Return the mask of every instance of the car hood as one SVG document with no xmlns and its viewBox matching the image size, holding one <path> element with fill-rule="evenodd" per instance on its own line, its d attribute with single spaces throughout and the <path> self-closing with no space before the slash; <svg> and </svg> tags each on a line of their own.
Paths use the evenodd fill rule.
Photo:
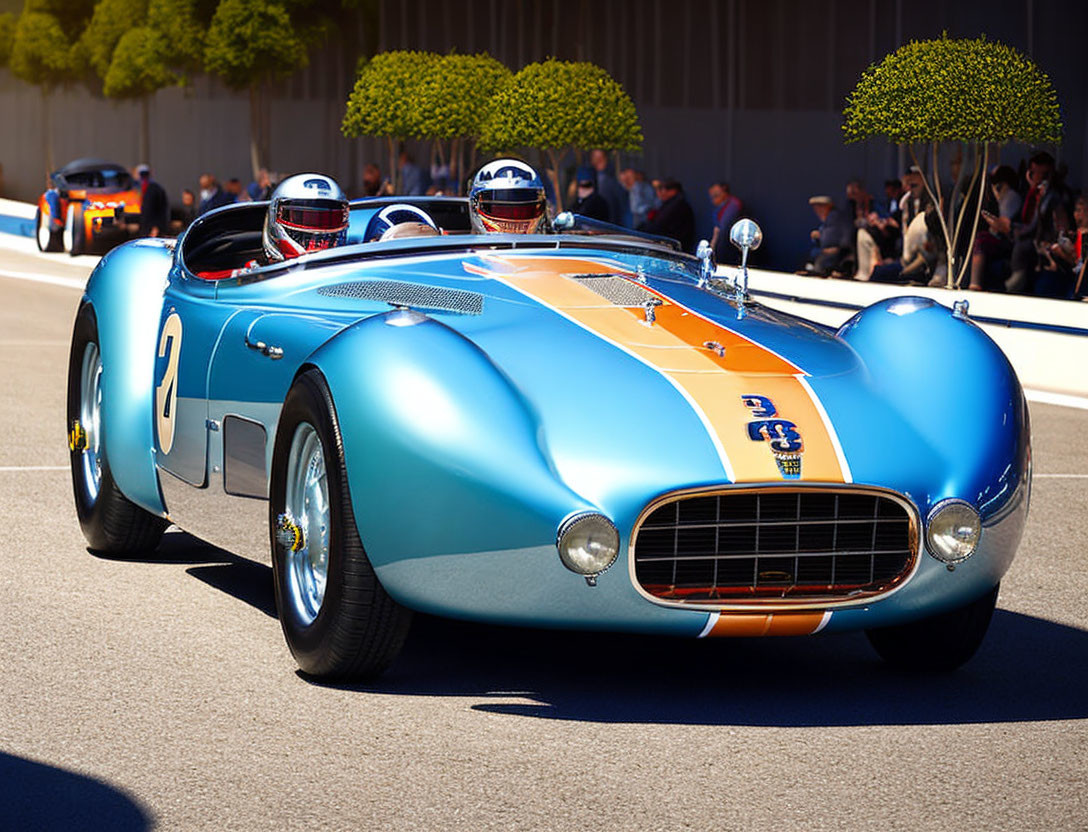
<svg viewBox="0 0 1088 832">
<path fill-rule="evenodd" d="M 510 381 L 539 427 L 539 446 L 563 483 L 618 519 L 633 518 L 650 499 L 667 491 L 728 483 L 793 484 L 864 484 L 890 488 L 908 495 L 921 507 L 956 485 L 956 472 L 967 467 L 934 438 L 932 419 L 923 395 L 906 407 L 896 381 L 830 329 L 750 302 L 741 306 L 723 295 L 698 286 L 691 262 L 587 250 L 531 253 L 499 251 L 413 262 L 410 269 L 380 268 L 381 278 L 407 292 L 424 294 L 400 302 L 419 308 L 475 343 Z M 339 272 L 370 281 L 380 277 L 372 267 Z"/>
</svg>

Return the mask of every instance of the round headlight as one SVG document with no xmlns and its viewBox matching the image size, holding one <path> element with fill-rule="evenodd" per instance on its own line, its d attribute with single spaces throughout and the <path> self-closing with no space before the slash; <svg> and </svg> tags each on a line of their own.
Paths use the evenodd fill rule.
<svg viewBox="0 0 1088 832">
<path fill-rule="evenodd" d="M 958 563 L 970 557 L 975 551 L 981 535 L 981 522 L 977 511 L 969 504 L 961 500 L 949 499 L 941 502 L 932 509 L 927 520 L 927 549 L 937 559 L 948 564 Z"/>
<path fill-rule="evenodd" d="M 619 535 L 613 523 L 603 515 L 593 513 L 576 515 L 567 519 L 559 528 L 557 538 L 558 553 L 564 565 L 569 569 L 581 575 L 594 576 L 608 569 L 616 559 L 619 551 Z"/>
</svg>

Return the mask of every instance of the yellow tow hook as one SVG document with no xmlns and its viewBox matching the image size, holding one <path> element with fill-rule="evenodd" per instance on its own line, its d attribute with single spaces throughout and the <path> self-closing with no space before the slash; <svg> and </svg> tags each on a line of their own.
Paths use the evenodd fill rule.
<svg viewBox="0 0 1088 832">
<path fill-rule="evenodd" d="M 71 428 L 68 435 L 68 442 L 70 450 L 74 452 L 86 450 L 87 444 L 87 432 L 78 419 L 73 421 Z"/>
<path fill-rule="evenodd" d="M 304 537 L 302 529 L 289 513 L 283 513 L 277 518 L 276 533 L 276 539 L 284 549 L 290 552 L 298 552 L 304 547 Z"/>
</svg>

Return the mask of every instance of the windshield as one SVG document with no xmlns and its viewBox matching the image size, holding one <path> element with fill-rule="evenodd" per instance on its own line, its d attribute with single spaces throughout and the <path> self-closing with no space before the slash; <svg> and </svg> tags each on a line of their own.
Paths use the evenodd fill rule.
<svg viewBox="0 0 1088 832">
<path fill-rule="evenodd" d="M 99 169 L 72 173 L 64 176 L 64 184 L 71 189 L 80 189 L 110 191 L 125 191 L 133 187 L 133 181 L 131 177 L 126 171 L 118 169 Z"/>
</svg>

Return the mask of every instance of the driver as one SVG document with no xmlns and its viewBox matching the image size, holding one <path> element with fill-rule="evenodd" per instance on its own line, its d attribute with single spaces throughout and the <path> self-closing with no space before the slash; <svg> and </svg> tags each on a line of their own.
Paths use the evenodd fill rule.
<svg viewBox="0 0 1088 832">
<path fill-rule="evenodd" d="M 327 249 L 342 245 L 346 242 L 349 219 L 349 203 L 339 185 L 330 177 L 315 173 L 304 173 L 287 177 L 272 193 L 262 235 L 264 252 L 267 264 L 294 258 L 308 252 Z"/>
<path fill-rule="evenodd" d="M 403 203 L 396 203 L 382 208 L 369 219 L 364 235 L 364 242 L 375 242 L 412 237 L 438 236 L 440 233 L 433 219 L 423 210 L 415 206 Z"/>
<path fill-rule="evenodd" d="M 529 165 L 515 159 L 499 159 L 484 165 L 474 177 L 469 196 L 469 213 L 473 233 L 509 233 L 526 234 L 537 233 L 544 230 L 547 204 L 543 184 L 539 176 Z"/>
</svg>

